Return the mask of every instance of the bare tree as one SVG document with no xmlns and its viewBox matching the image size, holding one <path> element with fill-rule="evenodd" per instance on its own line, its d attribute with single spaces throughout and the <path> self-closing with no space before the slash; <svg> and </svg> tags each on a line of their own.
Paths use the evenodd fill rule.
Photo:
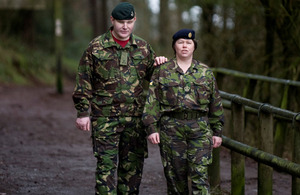
<svg viewBox="0 0 300 195">
<path fill-rule="evenodd" d="M 218 64 L 214 61 L 217 60 L 213 57 L 215 56 L 214 47 L 212 43 L 214 42 L 214 36 L 215 34 L 213 22 L 214 8 L 215 4 L 211 1 L 199 1 L 198 3 L 202 9 L 201 20 L 201 35 L 203 48 L 205 48 L 206 49 L 202 51 L 206 53 L 205 54 L 203 58 L 203 61 L 208 64 L 211 65 Z"/>
<path fill-rule="evenodd" d="M 172 22 L 168 19 L 170 18 L 169 11 L 169 0 L 160 0 L 160 4 L 159 21 L 159 39 L 160 47 L 159 47 L 157 52 L 160 53 L 164 53 L 164 54 L 169 50 L 170 46 L 168 39 L 169 40 L 170 40 L 171 34 L 169 31 L 170 27 L 170 22 Z"/>
<path fill-rule="evenodd" d="M 108 26 L 107 23 L 107 12 L 106 14 L 107 6 L 107 0 L 90 0 L 90 4 L 91 22 L 93 31 L 93 35 L 94 37 L 107 31 Z"/>
</svg>

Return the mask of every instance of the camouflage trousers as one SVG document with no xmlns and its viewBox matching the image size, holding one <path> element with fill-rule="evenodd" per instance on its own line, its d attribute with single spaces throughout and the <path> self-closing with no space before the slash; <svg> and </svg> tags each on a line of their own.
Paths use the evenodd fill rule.
<svg viewBox="0 0 300 195">
<path fill-rule="evenodd" d="M 95 185 L 96 194 L 105 195 L 126 194 L 138 194 L 141 181 L 144 162 L 144 158 L 148 156 L 147 147 L 146 135 L 143 124 L 140 117 L 99 117 L 101 118 L 92 119 L 92 135 L 94 156 L 97 158 L 96 177 L 96 187 Z M 117 175 L 117 181 L 116 178 L 116 173 Z"/>
<path fill-rule="evenodd" d="M 206 195 L 210 194 L 208 178 L 208 166 L 212 161 L 212 132 L 209 126 L 207 117 L 203 117 L 193 120 L 180 120 L 166 116 L 161 117 L 160 138 L 160 150 L 165 176 L 167 181 L 168 195 L 186 195 L 193 194 Z"/>
</svg>

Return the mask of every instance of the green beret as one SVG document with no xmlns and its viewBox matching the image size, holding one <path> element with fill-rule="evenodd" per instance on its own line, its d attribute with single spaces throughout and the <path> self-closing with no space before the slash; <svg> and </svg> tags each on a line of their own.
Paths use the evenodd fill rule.
<svg viewBox="0 0 300 195">
<path fill-rule="evenodd" d="M 194 39 L 195 37 L 195 31 L 191 29 L 182 29 L 180 30 L 173 35 L 173 41 L 175 41 L 181 38 L 186 39 Z"/>
<path fill-rule="evenodd" d="M 114 19 L 119 20 L 130 20 L 134 18 L 135 14 L 135 13 L 133 5 L 127 2 L 121 2 L 114 8 L 111 14 Z"/>
</svg>

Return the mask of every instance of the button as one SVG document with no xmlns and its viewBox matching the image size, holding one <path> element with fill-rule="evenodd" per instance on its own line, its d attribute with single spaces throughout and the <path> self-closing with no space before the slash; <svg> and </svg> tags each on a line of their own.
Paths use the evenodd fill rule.
<svg viewBox="0 0 300 195">
<path fill-rule="evenodd" d="M 190 91 L 190 87 L 189 86 L 185 86 L 184 89 L 185 92 L 189 92 Z"/>
</svg>

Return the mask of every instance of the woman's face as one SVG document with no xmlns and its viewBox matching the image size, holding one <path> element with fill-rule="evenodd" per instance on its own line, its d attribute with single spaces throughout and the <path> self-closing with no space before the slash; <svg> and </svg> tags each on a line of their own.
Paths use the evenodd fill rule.
<svg viewBox="0 0 300 195">
<path fill-rule="evenodd" d="M 181 58 L 185 58 L 192 57 L 193 55 L 193 53 L 195 49 L 194 41 L 190 39 L 186 39 L 180 38 L 182 39 L 178 39 L 175 43 L 174 47 L 176 52 L 176 56 L 177 56 Z"/>
</svg>

